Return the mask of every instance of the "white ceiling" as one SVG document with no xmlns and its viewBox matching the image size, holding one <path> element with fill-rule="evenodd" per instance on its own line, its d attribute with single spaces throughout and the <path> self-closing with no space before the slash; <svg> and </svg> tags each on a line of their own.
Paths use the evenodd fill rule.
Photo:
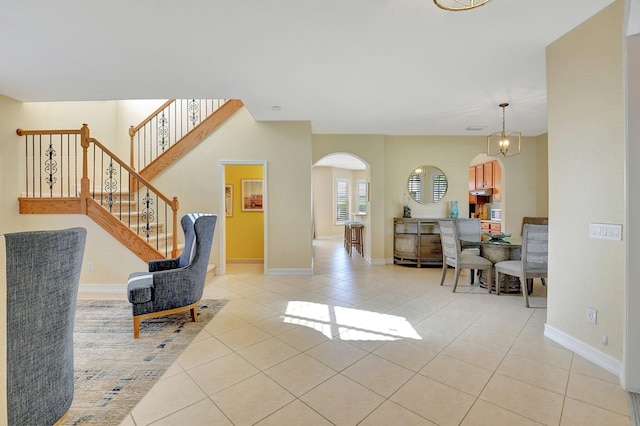
<svg viewBox="0 0 640 426">
<path fill-rule="evenodd" d="M 241 98 L 256 120 L 310 120 L 314 133 L 408 135 L 430 134 L 457 135 L 490 133 L 501 128 L 500 102 L 510 102 L 506 112 L 508 130 L 519 130 L 529 137 L 546 132 L 545 46 L 609 4 L 614 0 L 494 0 L 487 5 L 468 12 L 448 12 L 438 9 L 431 0 L 249 0 L 113 0 L 97 2 L 82 0 L 0 0 L 0 93 L 22 101 L 47 101 L 183 98 Z M 483 131 L 467 131 L 468 126 L 484 126 Z"/>
</svg>

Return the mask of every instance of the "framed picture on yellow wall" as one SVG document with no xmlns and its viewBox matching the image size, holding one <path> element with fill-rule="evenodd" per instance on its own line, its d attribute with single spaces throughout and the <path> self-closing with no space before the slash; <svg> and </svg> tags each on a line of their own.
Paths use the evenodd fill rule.
<svg viewBox="0 0 640 426">
<path fill-rule="evenodd" d="M 225 187 L 225 216 L 229 216 L 227 217 L 233 216 L 233 185 L 231 184 L 226 184 Z"/>
<path fill-rule="evenodd" d="M 242 179 L 242 211 L 263 211 L 263 179 Z"/>
</svg>

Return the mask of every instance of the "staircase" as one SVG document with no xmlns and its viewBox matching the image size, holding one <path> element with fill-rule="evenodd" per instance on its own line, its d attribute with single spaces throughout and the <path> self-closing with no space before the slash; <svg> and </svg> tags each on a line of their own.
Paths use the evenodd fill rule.
<svg viewBox="0 0 640 426">
<path fill-rule="evenodd" d="M 178 255 L 177 239 L 172 237 L 178 234 L 178 197 L 169 198 L 152 185 L 151 180 L 196 146 L 244 105 L 238 100 L 219 101 L 201 100 L 170 100 L 137 126 L 130 127 L 131 148 L 129 164 L 120 159 L 101 143 L 90 136 L 90 131 L 86 123 L 80 130 L 17 130 L 17 134 L 25 138 L 26 166 L 24 191 L 19 200 L 20 214 L 86 214 L 114 237 L 145 262 Z"/>
</svg>

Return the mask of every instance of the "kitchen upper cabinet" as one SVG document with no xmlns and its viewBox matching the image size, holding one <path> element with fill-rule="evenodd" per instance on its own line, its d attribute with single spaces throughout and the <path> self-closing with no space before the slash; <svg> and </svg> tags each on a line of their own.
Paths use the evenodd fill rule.
<svg viewBox="0 0 640 426">
<path fill-rule="evenodd" d="M 472 191 L 476 189 L 476 171 L 475 167 L 470 167 L 469 170 L 469 191 Z"/>
<path fill-rule="evenodd" d="M 493 175 L 493 201 L 498 202 L 502 201 L 502 188 L 501 167 L 497 161 L 493 161 L 492 171 Z"/>
<path fill-rule="evenodd" d="M 492 188 L 494 184 L 493 167 L 493 162 L 490 162 L 477 165 L 469 169 L 469 190 Z"/>
</svg>

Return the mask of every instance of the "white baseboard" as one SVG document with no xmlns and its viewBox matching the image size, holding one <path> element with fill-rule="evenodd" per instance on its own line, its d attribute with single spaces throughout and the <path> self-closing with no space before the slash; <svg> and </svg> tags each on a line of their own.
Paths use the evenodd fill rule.
<svg viewBox="0 0 640 426">
<path fill-rule="evenodd" d="M 599 366 L 609 372 L 620 378 L 622 370 L 622 363 L 618 360 L 567 334 L 545 323 L 544 337 L 547 337 L 566 348 Z"/>
</svg>

